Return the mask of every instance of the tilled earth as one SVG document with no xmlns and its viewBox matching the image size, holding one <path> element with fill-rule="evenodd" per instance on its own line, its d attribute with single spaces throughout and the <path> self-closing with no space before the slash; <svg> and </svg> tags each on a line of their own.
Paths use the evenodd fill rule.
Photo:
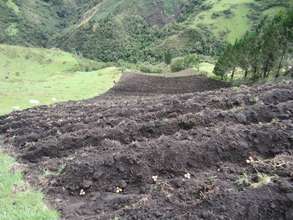
<svg viewBox="0 0 293 220">
<path fill-rule="evenodd" d="M 20 161 L 26 164 L 25 173 L 29 181 L 33 184 L 41 186 L 50 201 L 62 214 L 64 220 L 124 219 L 204 219 L 217 220 L 234 219 L 293 220 L 293 81 L 261 85 L 252 87 L 226 88 L 210 91 L 168 95 L 153 94 L 149 97 L 146 90 L 143 96 L 137 96 L 136 89 L 127 87 L 127 91 L 123 92 L 123 83 L 128 82 L 123 80 L 108 93 L 90 101 L 65 103 L 52 106 L 45 106 L 14 113 L 0 117 L 0 134 L 11 152 L 17 155 Z M 184 92 L 184 88 L 176 89 Z"/>
<path fill-rule="evenodd" d="M 117 96 L 126 95 L 147 96 L 159 94 L 178 94 L 196 92 L 200 92 L 208 90 L 213 90 L 229 86 L 229 84 L 216 80 L 210 79 L 204 76 L 194 76 L 192 70 L 185 70 L 177 73 L 177 77 L 165 77 L 151 76 L 139 74 L 127 73 L 123 74 L 118 84 L 106 94 L 111 95 L 119 95 Z"/>
</svg>

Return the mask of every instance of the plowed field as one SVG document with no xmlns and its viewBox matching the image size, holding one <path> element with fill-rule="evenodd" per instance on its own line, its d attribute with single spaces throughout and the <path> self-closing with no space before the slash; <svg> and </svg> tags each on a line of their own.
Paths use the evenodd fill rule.
<svg viewBox="0 0 293 220">
<path fill-rule="evenodd" d="M 62 214 L 65 220 L 128 219 L 183 219 L 238 220 L 275 219 L 293 220 L 293 81 L 249 87 L 227 88 L 226 84 L 197 77 L 167 78 L 126 75 L 111 91 L 104 95 L 88 101 L 63 103 L 52 106 L 44 106 L 13 113 L 0 117 L 0 132 L 8 150 L 14 154 L 26 165 L 24 169 L 27 179 L 32 183 L 42 188 L 48 199 Z"/>
</svg>

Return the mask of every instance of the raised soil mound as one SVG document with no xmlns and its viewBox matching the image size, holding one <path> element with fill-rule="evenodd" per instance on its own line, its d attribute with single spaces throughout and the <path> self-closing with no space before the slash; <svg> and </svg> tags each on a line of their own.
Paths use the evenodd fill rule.
<svg viewBox="0 0 293 220">
<path fill-rule="evenodd" d="M 145 75 L 141 74 L 129 73 L 124 73 L 120 80 L 112 89 L 108 91 L 108 95 L 132 95 L 140 96 L 145 95 L 168 94 L 178 94 L 195 92 L 199 92 L 227 87 L 229 86 L 229 84 L 221 81 L 210 79 L 205 76 L 197 75 L 190 75 L 194 72 L 190 70 L 186 70 L 178 73 L 176 77 L 165 77 Z"/>
<path fill-rule="evenodd" d="M 11 149 L 27 166 L 26 175 L 32 183 L 41 186 L 54 206 L 60 210 L 65 220 L 128 219 L 186 219 L 235 220 L 276 219 L 293 220 L 293 81 L 249 87 L 231 88 L 205 92 L 170 95 L 143 96 L 135 98 L 131 96 L 122 96 L 116 99 L 110 99 L 108 95 L 92 102 L 75 102 L 59 104 L 49 107 L 45 106 L 14 113 L 0 117 L 0 131 L 7 145 L 11 145 Z"/>
</svg>

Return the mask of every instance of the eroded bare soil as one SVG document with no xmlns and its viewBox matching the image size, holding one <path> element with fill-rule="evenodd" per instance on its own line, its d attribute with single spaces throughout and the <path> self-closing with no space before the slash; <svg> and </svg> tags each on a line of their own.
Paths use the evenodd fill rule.
<svg viewBox="0 0 293 220">
<path fill-rule="evenodd" d="M 14 113 L 0 117 L 0 131 L 6 143 L 22 162 L 27 164 L 26 175 L 31 182 L 42 187 L 48 198 L 56 208 L 62 212 L 63 218 L 67 220 L 122 219 L 238 219 L 275 219 L 293 220 L 293 81 L 274 84 L 269 84 L 251 87 L 227 88 L 210 91 L 168 95 L 146 95 L 146 89 L 141 93 L 145 96 L 137 96 L 137 88 L 142 88 L 138 81 L 132 87 L 125 87 L 123 80 L 110 93 L 90 101 L 64 103 L 49 107 L 45 106 Z M 186 88 L 187 82 L 175 86 L 178 93 Z"/>
</svg>

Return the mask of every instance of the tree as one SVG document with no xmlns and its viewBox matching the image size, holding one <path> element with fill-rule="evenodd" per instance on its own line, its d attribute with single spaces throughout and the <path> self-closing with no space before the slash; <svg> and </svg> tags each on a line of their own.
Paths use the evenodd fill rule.
<svg viewBox="0 0 293 220">
<path fill-rule="evenodd" d="M 164 60 L 165 64 L 170 65 L 172 61 L 172 55 L 170 50 L 167 50 L 164 54 Z"/>
<path fill-rule="evenodd" d="M 250 73 L 251 79 L 255 80 L 261 78 L 267 78 L 274 73 L 274 77 L 279 77 L 286 60 L 290 59 L 289 56 L 293 42 L 293 8 L 284 13 L 280 13 L 272 19 L 265 18 L 257 27 L 254 31 L 246 33 L 242 38 L 238 40 L 232 45 L 227 45 L 222 54 L 219 58 L 215 66 L 214 73 L 224 79 L 226 75 L 231 72 L 231 79 L 233 80 L 236 68 L 242 69 L 243 78 L 247 78 Z"/>
<path fill-rule="evenodd" d="M 174 72 L 180 71 L 185 69 L 194 67 L 198 67 L 200 61 L 197 55 L 190 54 L 182 58 L 177 58 L 173 60 L 172 59 L 171 67 L 171 71 Z"/>
</svg>

